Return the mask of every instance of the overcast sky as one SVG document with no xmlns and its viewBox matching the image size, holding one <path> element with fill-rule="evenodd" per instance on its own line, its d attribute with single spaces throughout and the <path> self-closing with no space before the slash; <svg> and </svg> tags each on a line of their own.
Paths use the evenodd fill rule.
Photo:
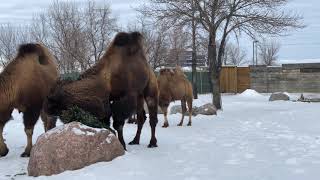
<svg viewBox="0 0 320 180">
<path fill-rule="evenodd" d="M 303 15 L 306 27 L 302 30 L 289 32 L 290 36 L 278 38 L 281 43 L 281 48 L 279 58 L 283 60 L 287 60 L 320 59 L 320 4 L 319 0 L 290 0 L 289 9 L 294 10 Z M 49 0 L 1 0 L 0 7 L 0 23 L 5 23 L 9 22 L 18 24 L 25 23 L 31 20 L 33 15 L 45 9 L 53 1 Z M 110 4 L 114 15 L 118 18 L 119 22 L 122 26 L 126 26 L 127 23 L 133 21 L 135 16 L 135 12 L 132 8 L 137 6 L 143 0 L 96 0 L 97 4 L 106 2 Z M 252 58 L 252 40 L 247 38 L 243 38 L 240 42 L 240 46 L 248 51 L 248 59 Z M 81 3 L 87 2 L 87 0 L 71 0 L 73 1 Z"/>
</svg>

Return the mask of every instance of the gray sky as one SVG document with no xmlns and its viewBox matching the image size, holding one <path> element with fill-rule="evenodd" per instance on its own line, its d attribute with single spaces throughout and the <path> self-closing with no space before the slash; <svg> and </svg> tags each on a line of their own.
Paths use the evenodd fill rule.
<svg viewBox="0 0 320 180">
<path fill-rule="evenodd" d="M 301 30 L 289 32 L 290 36 L 278 38 L 281 44 L 281 48 L 279 58 L 283 60 L 291 60 L 314 59 L 320 59 L 320 4 L 319 0 L 292 0 L 289 4 L 289 9 L 296 11 L 304 16 L 304 20 L 307 27 Z M 5 23 L 9 22 L 19 24 L 27 22 L 31 20 L 33 15 L 45 9 L 52 1 L 50 0 L 1 0 L 0 7 L 0 23 Z M 124 26 L 129 22 L 133 22 L 135 15 L 135 11 L 131 8 L 136 6 L 143 0 L 96 0 L 97 4 L 105 2 L 110 3 L 113 13 L 118 19 L 120 24 Z M 241 48 L 247 49 L 248 55 L 248 59 L 252 59 L 252 40 L 244 37 L 240 42 Z M 87 2 L 87 0 L 71 0 L 81 3 Z"/>
</svg>

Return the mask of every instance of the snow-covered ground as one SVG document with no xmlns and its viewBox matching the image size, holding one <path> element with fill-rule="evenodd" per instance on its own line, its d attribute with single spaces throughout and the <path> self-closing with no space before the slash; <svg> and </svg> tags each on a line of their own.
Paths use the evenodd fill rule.
<svg viewBox="0 0 320 180">
<path fill-rule="evenodd" d="M 186 120 L 183 128 L 175 126 L 180 119 L 181 114 L 169 115 L 170 128 L 161 128 L 163 121 L 163 116 L 159 115 L 159 122 L 157 130 L 158 148 L 151 149 L 147 148 L 150 136 L 150 124 L 146 123 L 142 134 L 141 145 L 135 146 L 127 146 L 128 150 L 125 155 L 110 162 L 98 163 L 79 170 L 65 172 L 58 175 L 47 177 L 39 177 L 35 179 L 103 179 L 132 180 L 137 179 L 142 180 L 146 179 L 173 180 L 229 180 L 233 179 L 247 180 L 251 179 L 264 180 L 317 180 L 320 176 L 320 124 L 319 115 L 320 103 L 283 102 L 285 101 L 268 102 L 268 95 L 262 95 L 248 91 L 240 95 L 223 95 L 223 111 L 219 112 L 217 116 L 199 116 L 193 117 L 193 123 L 192 127 L 185 126 Z M 20 114 L 14 112 L 14 120 L 9 122 L 5 129 L 6 142 L 10 149 L 9 155 L 0 159 L 0 179 L 34 179 L 25 175 L 28 159 L 18 157 L 23 151 L 26 140 Z M 134 136 L 136 129 L 136 125 L 126 124 L 124 132 L 126 142 L 130 141 Z M 210 101 L 211 95 L 203 95 L 194 103 L 199 105 Z M 38 121 L 35 131 L 34 140 L 43 132 L 42 122 Z"/>
</svg>

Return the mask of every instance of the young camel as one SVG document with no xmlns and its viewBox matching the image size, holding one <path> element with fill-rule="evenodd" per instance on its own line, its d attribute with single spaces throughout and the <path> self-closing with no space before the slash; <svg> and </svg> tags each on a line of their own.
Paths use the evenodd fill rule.
<svg viewBox="0 0 320 180">
<path fill-rule="evenodd" d="M 186 104 L 187 102 L 189 114 L 189 121 L 187 125 L 191 127 L 192 121 L 191 123 L 192 109 L 192 100 L 193 102 L 192 86 L 191 84 L 186 77 L 183 72 L 179 67 L 174 68 L 176 69 L 171 69 L 167 68 L 163 69 L 160 70 L 160 74 L 158 77 L 158 85 L 160 93 L 159 98 L 159 105 L 161 109 L 164 114 L 165 121 L 162 127 L 168 127 L 169 125 L 167 117 L 167 110 L 170 103 L 171 102 L 177 100 L 181 100 L 182 112 L 182 117 L 180 122 L 177 126 L 182 126 L 185 114 L 186 110 L 187 112 Z"/>
</svg>

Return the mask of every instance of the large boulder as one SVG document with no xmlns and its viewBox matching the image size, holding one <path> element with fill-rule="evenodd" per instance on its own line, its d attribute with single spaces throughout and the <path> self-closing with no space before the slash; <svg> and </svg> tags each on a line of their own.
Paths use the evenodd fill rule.
<svg viewBox="0 0 320 180">
<path fill-rule="evenodd" d="M 281 100 L 286 101 L 290 100 L 290 98 L 286 93 L 280 92 L 275 92 L 277 93 L 272 93 L 269 99 L 269 101 L 276 101 Z"/>
<path fill-rule="evenodd" d="M 61 126 L 57 127 L 40 136 L 37 140 L 36 144 L 33 146 L 28 166 L 28 174 L 31 176 L 51 175 L 61 173 L 67 170 L 76 170 L 95 163 L 105 161 L 110 161 L 119 156 L 123 155 L 125 152 L 117 137 L 110 131 L 106 129 L 98 129 L 89 127 L 77 122 L 72 122 Z"/>
<path fill-rule="evenodd" d="M 207 103 L 207 104 L 201 106 L 197 108 L 197 111 L 196 109 L 195 114 L 210 115 L 215 115 L 217 114 L 217 110 L 215 106 L 211 103 Z"/>
</svg>

